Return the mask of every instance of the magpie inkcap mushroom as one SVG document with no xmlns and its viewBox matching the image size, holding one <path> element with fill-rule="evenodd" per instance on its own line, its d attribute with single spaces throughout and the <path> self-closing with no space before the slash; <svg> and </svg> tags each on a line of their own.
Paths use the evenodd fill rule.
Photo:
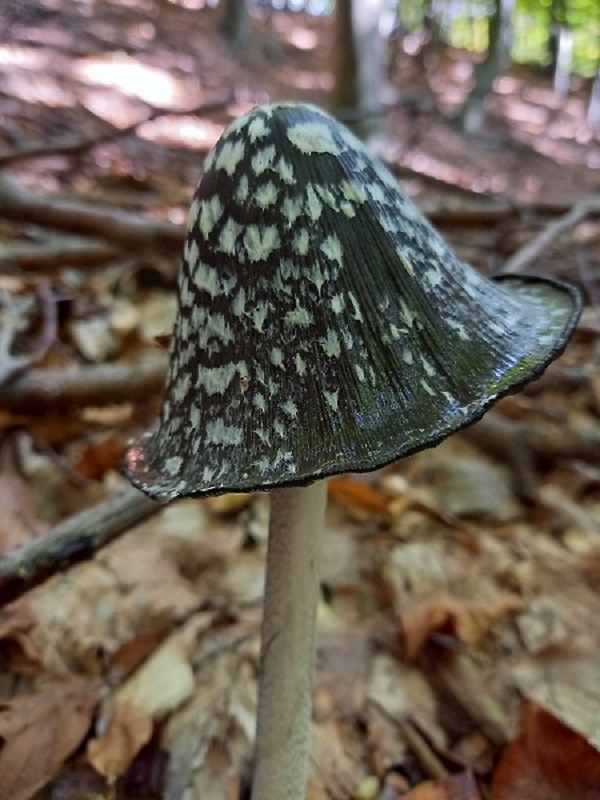
<svg viewBox="0 0 600 800">
<path fill-rule="evenodd" d="M 230 125 L 206 160 L 205 170 L 192 203 L 179 287 L 179 311 L 174 330 L 167 390 L 158 431 L 129 449 L 126 471 L 137 486 L 155 498 L 214 494 L 302 484 L 339 472 L 372 470 L 442 439 L 479 418 L 494 401 L 540 374 L 565 346 L 579 314 L 579 298 L 574 288 L 538 278 L 513 277 L 491 282 L 461 261 L 429 224 L 386 169 L 367 153 L 360 141 L 328 115 L 310 105 L 284 104 L 256 108 Z"/>
<path fill-rule="evenodd" d="M 478 419 L 493 402 L 539 375 L 566 345 L 580 314 L 580 294 L 570 286 L 539 278 L 516 276 L 489 281 L 459 259 L 422 215 L 388 172 L 345 127 L 317 108 L 299 103 L 257 107 L 231 124 L 210 153 L 191 207 L 165 398 L 158 430 L 128 448 L 125 470 L 132 483 L 154 498 L 167 498 L 272 489 L 272 499 L 263 630 L 263 648 L 253 800 L 297 800 L 304 795 L 310 706 L 310 674 L 318 584 L 315 570 L 317 533 L 323 526 L 326 477 L 339 472 L 372 470 L 437 442 Z"/>
</svg>

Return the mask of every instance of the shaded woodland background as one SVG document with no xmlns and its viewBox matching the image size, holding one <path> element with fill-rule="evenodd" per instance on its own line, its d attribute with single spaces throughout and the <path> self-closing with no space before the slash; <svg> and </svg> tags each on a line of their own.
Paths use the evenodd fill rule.
<svg viewBox="0 0 600 800">
<path fill-rule="evenodd" d="M 266 522 L 265 497 L 232 496 L 158 506 L 128 487 L 118 468 L 126 440 L 153 425 L 160 406 L 186 212 L 206 154 L 229 121 L 258 102 L 301 99 L 329 108 L 361 133 L 461 255 L 483 272 L 526 271 L 572 281 L 582 288 L 586 308 L 568 351 L 534 385 L 502 402 L 472 429 L 380 472 L 331 480 L 327 539 L 323 555 L 310 800 L 543 800 L 600 799 L 600 81 L 600 8 L 595 0 L 572 2 L 351 4 L 319 2 L 205 4 L 202 0 L 9 0 L 0 6 L 0 594 L 0 799 L 143 798 L 238 800 L 247 792 L 251 767 Z"/>
</svg>

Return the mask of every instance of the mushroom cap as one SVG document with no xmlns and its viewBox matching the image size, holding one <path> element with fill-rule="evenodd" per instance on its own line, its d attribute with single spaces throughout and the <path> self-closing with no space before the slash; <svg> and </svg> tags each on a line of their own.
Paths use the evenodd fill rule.
<svg viewBox="0 0 600 800">
<path fill-rule="evenodd" d="M 580 315 L 580 293 L 566 285 L 534 277 L 506 276 L 496 281 L 485 278 L 458 258 L 384 168 L 345 127 L 317 108 L 299 103 L 257 107 L 231 124 L 206 159 L 205 170 L 192 203 L 179 286 L 179 311 L 175 323 L 166 393 L 158 429 L 132 445 L 126 455 L 124 471 L 136 486 L 155 498 L 207 495 L 305 484 L 336 473 L 370 471 L 441 440 L 480 418 L 491 404 L 539 375 L 564 348 Z"/>
</svg>

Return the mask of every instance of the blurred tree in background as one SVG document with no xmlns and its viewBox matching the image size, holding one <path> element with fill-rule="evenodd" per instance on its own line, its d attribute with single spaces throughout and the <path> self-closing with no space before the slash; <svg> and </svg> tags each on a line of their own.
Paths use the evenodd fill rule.
<svg viewBox="0 0 600 800">
<path fill-rule="evenodd" d="M 596 0 L 426 0 L 372 0 L 368 3 L 351 0 L 221 0 L 224 10 L 222 29 L 231 42 L 241 47 L 247 36 L 249 12 L 259 6 L 272 10 L 306 14 L 317 17 L 334 16 L 335 44 L 332 50 L 331 66 L 335 80 L 330 104 L 342 118 L 362 133 L 371 131 L 380 112 L 385 86 L 386 46 L 388 50 L 388 72 L 393 71 L 393 60 L 408 38 L 414 55 L 446 46 L 467 51 L 478 59 L 473 79 L 472 92 L 460 111 L 456 121 L 463 130 L 476 131 L 481 125 L 485 99 L 504 64 L 520 64 L 552 70 L 556 95 L 567 96 L 572 75 L 595 80 L 595 84 L 590 83 L 590 97 L 596 97 L 600 89 L 598 76 L 600 68 L 600 3 Z"/>
</svg>

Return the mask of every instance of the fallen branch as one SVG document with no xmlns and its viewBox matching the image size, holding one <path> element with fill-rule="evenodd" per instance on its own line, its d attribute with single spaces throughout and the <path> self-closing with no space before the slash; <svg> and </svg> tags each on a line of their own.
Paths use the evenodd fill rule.
<svg viewBox="0 0 600 800">
<path fill-rule="evenodd" d="M 522 422 L 509 419 L 494 411 L 490 411 L 476 424 L 460 433 L 491 454 L 505 461 L 513 469 L 515 476 L 515 483 L 522 498 L 530 500 L 537 498 L 539 487 L 535 468 L 536 458 L 559 460 L 567 458 L 597 463 L 600 459 L 600 433 L 595 429 L 577 429 L 567 425 L 535 421 Z"/>
<path fill-rule="evenodd" d="M 97 266 L 115 257 L 120 250 L 107 241 L 86 239 L 66 236 L 49 238 L 35 243 L 24 242 L 0 247 L 0 270 L 10 270 L 14 275 L 14 270 L 19 269 L 26 270 L 33 269 L 46 271 L 55 268 L 71 265 L 79 267 L 88 266 Z"/>
<path fill-rule="evenodd" d="M 564 365 L 554 364 L 551 368 L 545 371 L 540 377 L 523 388 L 523 393 L 530 396 L 536 396 L 542 392 L 559 390 L 567 392 L 577 391 L 588 386 L 596 371 L 593 364 L 581 365 Z M 585 329 L 585 322 L 579 323 L 578 330 Z"/>
<path fill-rule="evenodd" d="M 128 529 L 158 512 L 167 504 L 152 500 L 136 489 L 130 488 L 119 495 L 78 513 L 57 524 L 49 531 L 26 545 L 0 558 L 0 604 L 7 604 L 61 570 L 89 557 Z"/>
<path fill-rule="evenodd" d="M 222 100 L 204 104 L 188 110 L 156 109 L 145 118 L 120 129 L 112 127 L 108 131 L 87 138 L 64 142 L 37 144 L 30 144 L 16 150 L 0 152 L 0 168 L 21 161 L 35 158 L 80 155 L 98 145 L 121 138 L 137 132 L 138 128 L 163 116 L 190 115 L 200 116 L 221 111 L 226 108 L 234 98 L 231 96 Z"/>
<path fill-rule="evenodd" d="M 163 221 L 155 221 L 118 209 L 104 208 L 84 202 L 68 200 L 56 197 L 36 197 L 5 176 L 0 176 L 0 217 L 66 230 L 85 235 L 101 237 L 113 243 L 117 242 L 130 248 L 180 248 L 184 236 L 185 226 Z"/>
<path fill-rule="evenodd" d="M 573 207 L 568 213 L 547 225 L 538 235 L 515 253 L 503 266 L 499 272 L 504 273 L 519 273 L 527 268 L 540 257 L 543 252 L 550 247 L 557 238 L 566 231 L 576 225 L 589 215 L 600 214 L 600 198 L 594 196 L 586 198 Z"/>
<path fill-rule="evenodd" d="M 535 217 L 557 217 L 565 214 L 572 208 L 564 204 L 537 202 L 525 205 L 518 205 L 499 199 L 494 201 L 484 194 L 479 205 L 462 208 L 446 207 L 442 203 L 425 210 L 426 215 L 433 224 L 444 227 L 464 228 L 488 228 L 511 219 L 520 220 Z"/>
<path fill-rule="evenodd" d="M 27 222 L 105 239 L 109 242 L 71 243 L 65 245 L 65 263 L 75 263 L 79 246 L 82 260 L 90 264 L 109 256 L 116 243 L 130 247 L 142 247 L 148 249 L 153 247 L 180 248 L 184 240 L 185 226 L 153 220 L 115 208 L 103 207 L 82 201 L 75 201 L 54 197 L 35 197 L 9 178 L 0 176 L 0 217 Z M 553 216 L 565 213 L 565 205 L 538 204 L 515 206 L 500 201 L 490 202 L 489 198 L 478 197 L 480 205 L 474 208 L 433 208 L 425 214 L 433 224 L 448 227 L 487 227 L 512 217 L 520 217 L 533 214 Z M 37 252 L 18 245 L 0 252 L 0 266 L 8 261 L 11 252 L 27 266 L 35 260 Z M 60 259 L 60 244 L 55 244 L 56 254 L 52 255 L 52 245 L 47 257 L 41 261 L 42 266 L 50 264 L 54 258 Z M 506 264 L 502 271 L 509 271 Z"/>
<path fill-rule="evenodd" d="M 106 405 L 124 402 L 136 402 L 163 390 L 169 355 L 165 352 L 145 357 L 133 363 L 113 363 L 70 367 L 64 370 L 33 369 L 14 380 L 0 387 L 0 408 L 21 413 L 43 413 L 50 409 Z"/>
</svg>

